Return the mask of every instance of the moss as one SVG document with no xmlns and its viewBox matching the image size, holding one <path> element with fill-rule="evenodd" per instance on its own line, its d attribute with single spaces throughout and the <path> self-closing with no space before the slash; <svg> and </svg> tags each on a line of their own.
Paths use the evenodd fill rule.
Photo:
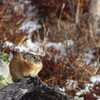
<svg viewBox="0 0 100 100">
<path fill-rule="evenodd" d="M 0 87 L 1 87 L 7 84 L 4 80 L 4 79 L 1 75 L 0 78 Z"/>
<path fill-rule="evenodd" d="M 7 63 L 9 63 L 10 56 L 6 53 L 2 53 L 1 51 L 0 55 L 0 59 L 1 59 Z"/>
</svg>

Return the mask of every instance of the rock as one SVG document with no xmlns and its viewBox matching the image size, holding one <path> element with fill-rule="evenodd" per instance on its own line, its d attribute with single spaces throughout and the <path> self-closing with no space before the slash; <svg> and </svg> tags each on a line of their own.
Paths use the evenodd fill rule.
<svg viewBox="0 0 100 100">
<path fill-rule="evenodd" d="M 0 58 L 0 75 L 4 77 L 8 77 L 10 75 L 9 72 L 9 68 L 7 64 L 2 60 Z"/>
<path fill-rule="evenodd" d="M 67 95 L 66 95 L 62 93 L 61 93 L 59 89 L 53 86 L 47 84 L 43 82 L 38 78 L 40 77 L 28 77 L 24 79 L 19 82 L 16 82 L 3 87 L 3 88 L 0 89 L 0 100 L 68 100 Z"/>
</svg>

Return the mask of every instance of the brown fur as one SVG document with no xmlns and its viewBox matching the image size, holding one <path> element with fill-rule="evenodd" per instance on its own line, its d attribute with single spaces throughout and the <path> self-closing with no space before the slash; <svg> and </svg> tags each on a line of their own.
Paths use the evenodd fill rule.
<svg viewBox="0 0 100 100">
<path fill-rule="evenodd" d="M 13 81 L 17 81 L 24 78 L 24 77 L 28 76 L 32 76 L 32 77 L 37 75 L 42 68 L 43 67 L 42 63 L 40 59 L 40 57 L 34 55 L 29 53 L 24 53 L 23 52 L 15 54 L 11 61 L 9 66 L 10 70 L 10 71 L 12 78 Z M 29 55 L 29 58 L 24 59 L 23 56 L 25 55 Z M 31 57 L 36 57 L 36 61 L 37 60 L 39 61 L 37 62 Z M 32 61 L 28 61 L 31 59 L 32 59 Z"/>
</svg>

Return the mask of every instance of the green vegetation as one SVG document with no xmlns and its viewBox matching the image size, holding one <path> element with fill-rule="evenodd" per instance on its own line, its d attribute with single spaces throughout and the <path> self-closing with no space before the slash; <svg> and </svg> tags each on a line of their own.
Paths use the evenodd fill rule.
<svg viewBox="0 0 100 100">
<path fill-rule="evenodd" d="M 0 87 L 4 86 L 5 84 L 6 86 L 6 81 L 5 83 L 3 76 L 0 75 Z"/>
<path fill-rule="evenodd" d="M 0 60 L 1 58 L 4 62 L 9 63 L 9 55 L 6 53 L 0 53 Z"/>
</svg>

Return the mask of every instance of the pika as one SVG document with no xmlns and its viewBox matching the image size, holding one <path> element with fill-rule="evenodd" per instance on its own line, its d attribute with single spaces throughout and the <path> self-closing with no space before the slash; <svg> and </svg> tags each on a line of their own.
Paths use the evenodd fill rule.
<svg viewBox="0 0 100 100">
<path fill-rule="evenodd" d="M 29 76 L 33 77 L 37 75 L 38 75 L 38 74 L 41 70 L 43 66 L 42 62 L 39 56 L 34 55 L 30 53 L 27 53 L 22 52 L 15 54 L 12 59 L 9 65 L 10 75 L 11 73 L 12 79 L 14 82 L 15 82 L 20 80 L 24 78 L 25 77 Z"/>
</svg>

